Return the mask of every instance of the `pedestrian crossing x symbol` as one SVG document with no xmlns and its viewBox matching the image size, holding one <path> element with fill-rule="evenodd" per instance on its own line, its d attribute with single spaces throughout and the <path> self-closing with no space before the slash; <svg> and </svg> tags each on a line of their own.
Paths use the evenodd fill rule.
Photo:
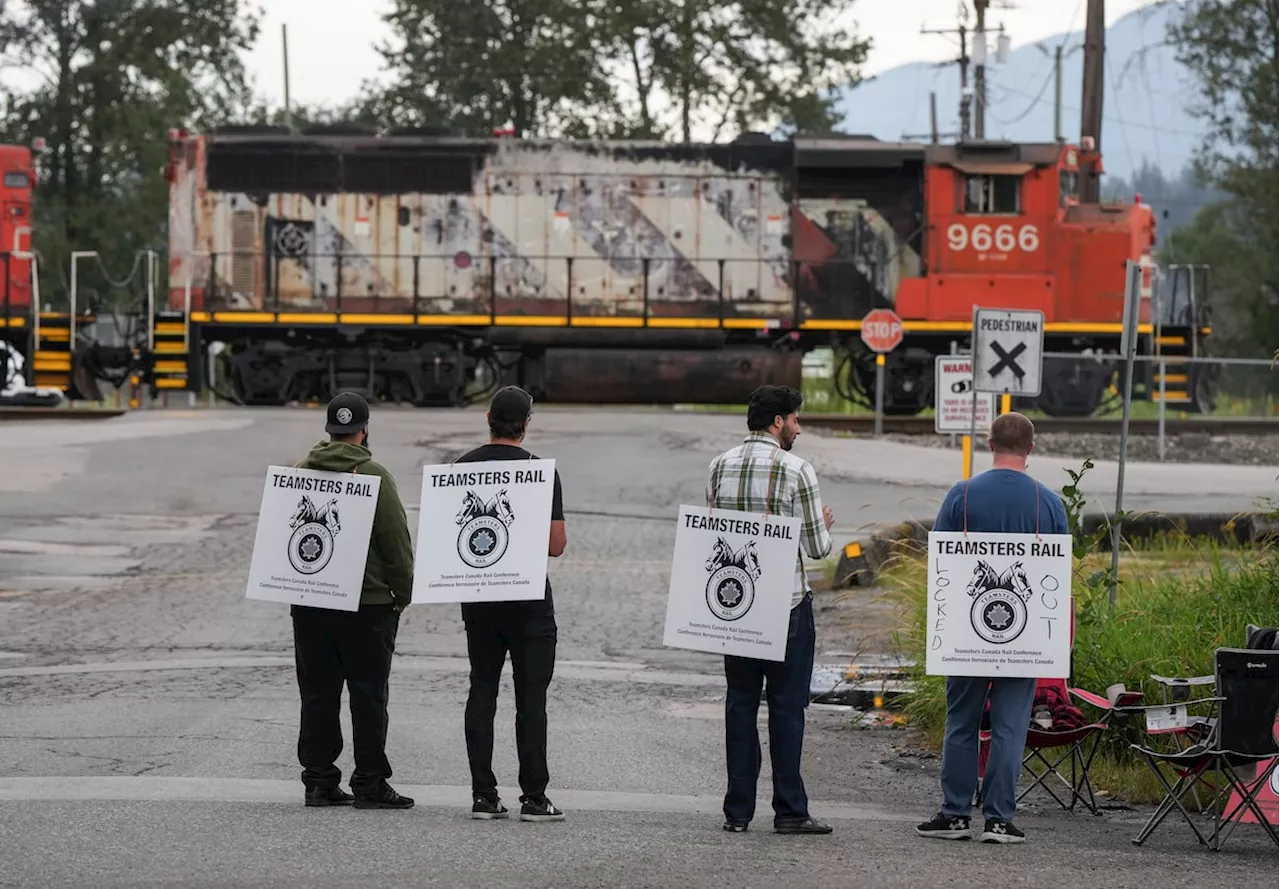
<svg viewBox="0 0 1280 889">
<path fill-rule="evenodd" d="M 999 342 L 991 342 L 991 348 L 1000 359 L 988 371 L 989 375 L 994 377 L 1007 367 L 1020 382 L 1024 378 L 1025 372 L 1016 360 L 1027 347 L 1026 342 L 1020 342 L 1010 350 L 1006 351 Z"/>
</svg>

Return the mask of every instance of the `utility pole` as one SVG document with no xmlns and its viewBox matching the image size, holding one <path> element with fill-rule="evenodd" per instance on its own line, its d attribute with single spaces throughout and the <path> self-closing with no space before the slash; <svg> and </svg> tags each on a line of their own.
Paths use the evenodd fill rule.
<svg viewBox="0 0 1280 889">
<path fill-rule="evenodd" d="M 1063 139 L 1061 120 L 1062 104 L 1062 71 L 1063 49 L 1060 43 L 1055 49 L 1054 68 L 1055 97 L 1054 104 L 1054 136 L 1055 142 L 1062 143 Z"/>
<path fill-rule="evenodd" d="M 1096 204 L 1099 200 L 1100 187 L 1098 170 L 1101 148 L 1101 135 L 1103 111 L 1103 84 L 1105 41 L 1105 17 L 1103 0 L 1088 0 L 1084 52 L 1081 129 L 1081 167 L 1080 198 L 1081 204 Z"/>
<path fill-rule="evenodd" d="M 968 6 L 961 2 L 958 27 L 954 29 L 921 29 L 922 34 L 957 34 L 960 42 L 960 57 L 955 61 L 959 64 L 961 89 L 960 106 L 960 118 L 961 140 L 969 140 L 972 116 L 976 138 L 985 139 L 986 83 L 985 73 L 987 53 L 986 34 L 986 14 L 988 10 L 998 8 L 1007 9 L 1014 8 L 1011 4 L 997 0 L 973 0 L 977 18 L 976 30 L 971 31 L 967 28 Z M 1008 39 L 1001 24 L 997 53 L 999 62 L 1004 62 L 1008 49 Z M 974 89 L 969 89 L 968 69 L 971 61 L 974 65 Z M 971 38 L 973 43 L 971 55 L 969 43 Z"/>
<path fill-rule="evenodd" d="M 963 17 L 957 29 L 931 29 L 921 28 L 921 34 L 958 34 L 960 46 L 960 57 L 955 61 L 959 65 L 961 86 L 959 111 L 960 121 L 960 141 L 968 140 L 970 132 L 970 116 L 968 78 L 968 67 L 970 60 L 968 52 L 968 32 L 965 25 Z M 962 14 L 967 14 L 966 9 L 962 6 Z"/>
<path fill-rule="evenodd" d="M 1054 140 L 1060 144 L 1066 140 L 1062 130 L 1062 66 L 1063 60 L 1083 48 L 1083 44 L 1075 44 L 1070 49 L 1066 49 L 1063 44 L 1055 46 L 1052 54 L 1054 69 Z M 1045 56 L 1049 56 L 1049 51 L 1041 44 L 1035 44 L 1036 48 Z"/>
<path fill-rule="evenodd" d="M 960 140 L 962 134 L 955 132 L 940 132 L 938 128 L 936 93 L 930 92 L 930 132 L 926 134 L 917 134 L 903 133 L 902 140 L 913 141 L 927 139 L 933 144 L 938 144 L 942 138 Z"/>
<path fill-rule="evenodd" d="M 985 75 L 985 43 L 986 39 L 985 16 L 989 0 L 974 0 L 976 19 L 975 44 L 981 46 L 981 50 L 975 53 L 974 68 L 975 122 L 975 135 L 978 140 L 985 139 L 986 84 Z"/>
<path fill-rule="evenodd" d="M 284 114 L 285 124 L 292 132 L 293 128 L 290 94 L 288 49 L 287 32 L 287 24 L 282 23 L 281 28 L 283 63 L 284 97 Z"/>
</svg>

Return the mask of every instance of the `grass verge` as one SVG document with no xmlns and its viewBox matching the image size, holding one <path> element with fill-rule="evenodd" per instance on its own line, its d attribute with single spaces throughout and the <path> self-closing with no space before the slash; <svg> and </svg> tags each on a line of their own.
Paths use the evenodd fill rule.
<svg viewBox="0 0 1280 889">
<path fill-rule="evenodd" d="M 1162 702 L 1160 687 L 1149 678 L 1152 674 L 1184 677 L 1213 674 L 1213 649 L 1244 646 L 1245 625 L 1276 626 L 1279 622 L 1277 552 L 1275 540 L 1229 549 L 1214 540 L 1168 535 L 1125 545 L 1119 567 L 1117 601 L 1113 611 L 1109 601 L 1110 555 L 1098 551 L 1103 529 L 1092 539 L 1081 539 L 1074 484 L 1063 488 L 1076 539 L 1074 594 L 1076 622 L 1072 685 L 1103 695 L 1109 686 L 1122 682 L 1130 690 L 1142 690 L 1148 703 Z M 924 674 L 927 570 L 922 547 L 913 547 L 892 558 L 881 572 L 881 581 L 901 614 L 894 640 L 898 654 L 916 663 L 913 692 L 903 706 L 909 722 L 921 729 L 926 746 L 939 750 L 945 723 L 945 679 Z M 1140 721 L 1115 722 L 1104 736 L 1092 771 L 1095 789 L 1131 802 L 1156 802 L 1162 796 L 1159 784 L 1128 744 L 1150 742 Z M 1101 715 L 1088 705 L 1075 701 L 1090 719 Z"/>
</svg>

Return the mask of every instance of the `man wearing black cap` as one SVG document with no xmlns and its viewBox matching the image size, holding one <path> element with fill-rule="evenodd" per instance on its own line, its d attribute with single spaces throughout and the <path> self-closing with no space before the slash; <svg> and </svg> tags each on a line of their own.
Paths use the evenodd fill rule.
<svg viewBox="0 0 1280 889">
<path fill-rule="evenodd" d="M 302 468 L 379 476 L 381 480 L 366 565 L 359 611 L 353 612 L 292 605 L 296 667 L 301 699 L 301 719 L 298 747 L 307 806 L 349 805 L 354 801 L 355 808 L 411 808 L 414 801 L 395 792 L 386 781 L 393 774 L 385 753 L 388 718 L 389 674 L 401 610 L 411 602 L 413 582 L 413 552 L 405 513 L 392 474 L 372 459 L 368 444 L 369 406 L 360 395 L 341 392 L 328 403 L 326 428 L 331 440 L 318 442 L 298 465 Z M 341 771 L 334 764 L 343 747 L 339 716 L 343 682 L 347 685 L 352 724 L 355 768 L 349 781 L 354 797 L 340 790 Z"/>
<path fill-rule="evenodd" d="M 521 821 L 560 821 L 566 816 L 544 794 L 548 783 L 546 694 L 554 669 L 557 632 L 549 578 L 543 600 L 461 604 L 471 669 L 464 725 L 473 789 L 473 819 L 507 818 L 509 812 L 500 800 L 492 767 L 493 731 L 499 681 L 508 650 L 511 654 L 516 700 L 516 736 L 522 804 Z M 539 459 L 521 447 L 532 412 L 532 398 L 521 388 L 509 385 L 494 394 L 487 414 L 491 441 L 463 455 L 456 462 Z M 548 553 L 552 558 L 563 554 L 566 543 L 560 476 L 555 472 Z"/>
</svg>

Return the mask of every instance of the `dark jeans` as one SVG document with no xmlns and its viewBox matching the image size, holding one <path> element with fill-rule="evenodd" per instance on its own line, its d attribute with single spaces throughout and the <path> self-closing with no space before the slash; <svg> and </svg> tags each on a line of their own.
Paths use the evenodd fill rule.
<svg viewBox="0 0 1280 889">
<path fill-rule="evenodd" d="M 297 757 L 303 767 L 302 782 L 309 788 L 337 788 L 342 773 L 334 764 L 343 747 L 339 715 L 343 682 L 347 686 L 352 726 L 355 767 L 349 783 L 354 794 L 373 793 L 392 773 L 385 751 L 388 720 L 389 675 L 400 616 L 391 605 L 363 605 L 356 613 L 292 605 L 296 673 L 301 697 L 301 715 Z"/>
<path fill-rule="evenodd" d="M 726 732 L 728 788 L 724 801 L 725 818 L 746 823 L 754 817 L 757 783 L 763 761 L 756 721 L 762 693 L 767 679 L 768 729 L 772 771 L 775 823 L 808 817 L 808 800 L 800 771 L 805 714 L 808 705 L 815 644 L 815 630 L 811 595 L 791 610 L 785 661 L 776 662 L 732 656 L 725 656 L 726 696 Z"/>
<path fill-rule="evenodd" d="M 497 783 L 492 768 L 494 728 L 500 677 L 508 650 L 511 656 L 516 706 L 515 729 L 522 800 L 543 800 L 548 783 L 546 695 L 554 670 L 557 628 L 553 614 L 496 608 L 482 615 L 473 614 L 466 619 L 466 636 L 471 667 L 469 692 L 464 717 L 464 729 L 471 772 L 473 793 L 490 798 L 497 797 Z"/>
<path fill-rule="evenodd" d="M 941 773 L 944 815 L 969 817 L 978 782 L 979 732 L 986 701 L 990 698 L 992 739 L 982 785 L 984 817 L 1010 822 L 1015 817 L 1017 784 L 1022 770 L 1022 758 L 1034 703 L 1036 680 L 1032 678 L 986 678 L 948 677 L 946 681 L 947 714 Z"/>
</svg>

